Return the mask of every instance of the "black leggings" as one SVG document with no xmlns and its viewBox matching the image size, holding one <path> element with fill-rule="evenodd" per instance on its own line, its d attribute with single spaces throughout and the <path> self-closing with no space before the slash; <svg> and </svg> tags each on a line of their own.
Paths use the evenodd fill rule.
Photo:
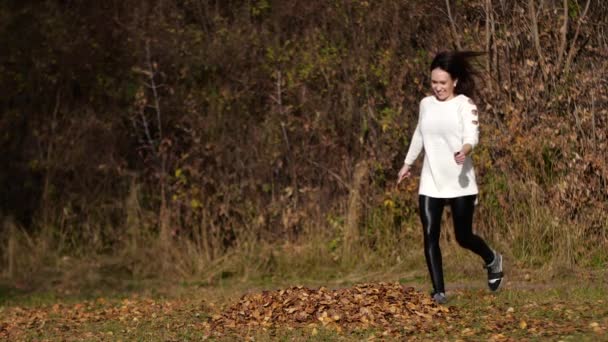
<svg viewBox="0 0 608 342">
<path fill-rule="evenodd" d="M 425 256 L 427 265 L 433 285 L 434 293 L 445 292 L 442 265 L 442 259 L 439 243 L 441 219 L 444 205 L 448 202 L 451 208 L 456 239 L 460 246 L 470 250 L 482 257 L 486 264 L 490 264 L 494 258 L 494 253 L 483 240 L 472 232 L 473 217 L 476 195 L 467 196 L 452 198 L 436 198 L 420 195 L 419 197 L 420 215 L 423 227 Z"/>
</svg>

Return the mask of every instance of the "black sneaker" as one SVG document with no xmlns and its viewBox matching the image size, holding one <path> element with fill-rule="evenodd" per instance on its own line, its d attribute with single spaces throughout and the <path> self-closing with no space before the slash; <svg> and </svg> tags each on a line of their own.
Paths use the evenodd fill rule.
<svg viewBox="0 0 608 342">
<path fill-rule="evenodd" d="M 491 264 L 486 265 L 488 273 L 488 285 L 491 291 L 497 291 L 500 287 L 503 276 L 503 259 L 501 254 L 494 252 L 495 257 Z"/>
<path fill-rule="evenodd" d="M 432 294 L 432 299 L 438 304 L 446 304 L 448 300 L 447 299 L 447 298 L 443 292 L 440 292 Z"/>
</svg>

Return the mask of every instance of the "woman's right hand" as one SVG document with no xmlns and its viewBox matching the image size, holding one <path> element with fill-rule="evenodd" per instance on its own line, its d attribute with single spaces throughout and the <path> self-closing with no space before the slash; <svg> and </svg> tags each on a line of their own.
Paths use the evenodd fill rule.
<svg viewBox="0 0 608 342">
<path fill-rule="evenodd" d="M 410 171 L 410 165 L 406 164 L 404 164 L 398 174 L 398 178 L 397 183 L 398 184 L 404 179 L 410 176 L 411 172 Z"/>
</svg>

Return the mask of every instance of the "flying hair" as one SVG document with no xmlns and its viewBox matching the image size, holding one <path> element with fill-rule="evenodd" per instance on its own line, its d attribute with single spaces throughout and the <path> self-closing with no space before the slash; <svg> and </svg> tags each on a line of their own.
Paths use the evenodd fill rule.
<svg viewBox="0 0 608 342">
<path fill-rule="evenodd" d="M 453 90 L 457 94 L 463 94 L 469 97 L 473 97 L 475 90 L 475 83 L 474 76 L 479 75 L 470 63 L 473 58 L 486 54 L 484 52 L 466 51 L 444 51 L 437 54 L 433 60 L 430 67 L 431 71 L 437 68 L 439 68 L 449 73 L 452 78 L 458 80 L 457 87 Z"/>
</svg>

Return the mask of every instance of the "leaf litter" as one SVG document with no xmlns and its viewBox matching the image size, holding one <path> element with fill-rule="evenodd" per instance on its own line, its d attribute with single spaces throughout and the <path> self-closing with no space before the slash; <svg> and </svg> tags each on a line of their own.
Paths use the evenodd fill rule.
<svg viewBox="0 0 608 342">
<path fill-rule="evenodd" d="M 406 287 L 396 283 L 367 283 L 345 288 L 331 290 L 324 287 L 317 289 L 311 289 L 301 286 L 278 290 L 244 295 L 239 301 L 229 307 L 222 313 L 210 318 L 209 327 L 217 335 L 231 329 L 258 327 L 266 328 L 279 327 L 293 328 L 318 325 L 335 330 L 339 332 L 373 328 L 380 329 L 388 333 L 395 332 L 418 332 L 430 330 L 431 324 L 441 323 L 445 324 L 458 317 L 458 312 L 455 308 L 437 305 L 428 294 L 424 294 L 411 287 Z"/>
<path fill-rule="evenodd" d="M 398 283 L 365 283 L 346 288 L 330 289 L 323 287 L 313 289 L 301 286 L 245 294 L 235 302 L 219 305 L 194 296 L 183 299 L 153 299 L 136 296 L 124 299 L 99 299 L 70 304 L 55 303 L 34 307 L 8 306 L 0 308 L 0 340 L 79 340 L 154 339 L 173 340 L 215 338 L 272 334 L 304 333 L 314 336 L 328 330 L 345 338 L 373 334 L 381 339 L 392 338 L 402 339 L 406 335 L 408 340 L 479 339 L 495 341 L 520 341 L 571 336 L 586 336 L 596 340 L 608 338 L 608 310 L 603 300 L 591 301 L 550 299 L 545 302 L 526 300 L 528 291 L 513 292 L 523 300 L 510 301 L 482 290 L 453 291 L 453 305 L 439 306 L 432 301 L 429 295 Z"/>
</svg>

